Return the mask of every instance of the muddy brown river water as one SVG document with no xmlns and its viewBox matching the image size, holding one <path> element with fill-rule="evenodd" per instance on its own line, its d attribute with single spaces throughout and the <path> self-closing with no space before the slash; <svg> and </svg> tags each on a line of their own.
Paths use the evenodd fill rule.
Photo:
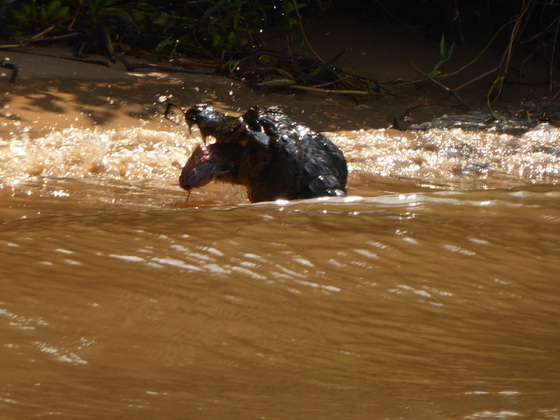
<svg viewBox="0 0 560 420">
<path fill-rule="evenodd" d="M 145 86 L 146 106 L 142 107 L 136 90 L 133 104 L 118 84 L 95 87 L 96 104 L 83 105 L 75 92 L 84 92 L 84 82 L 44 83 L 43 88 L 19 86 L 19 100 L 4 98 L 0 134 L 0 418 L 110 419 L 560 419 L 560 130 L 544 123 L 523 134 L 435 129 L 404 132 L 362 125 L 363 117 L 383 110 L 360 107 L 351 121 L 349 106 L 316 98 L 251 97 L 237 106 L 283 101 L 289 111 L 328 135 L 345 152 L 350 166 L 349 198 L 249 204 L 240 188 L 213 184 L 192 193 L 189 202 L 177 185 L 177 177 L 191 150 L 201 141 L 199 134 L 160 120 L 158 103 L 170 94 L 159 86 Z M 217 97 L 194 85 L 175 89 L 174 97 L 187 105 L 206 99 L 236 113 L 228 87 Z M 113 111 L 121 117 L 109 124 Z"/>
</svg>

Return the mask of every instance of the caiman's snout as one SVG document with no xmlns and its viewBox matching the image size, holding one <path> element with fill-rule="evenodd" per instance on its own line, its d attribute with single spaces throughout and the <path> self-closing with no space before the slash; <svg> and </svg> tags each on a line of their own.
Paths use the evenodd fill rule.
<svg viewBox="0 0 560 420">
<path fill-rule="evenodd" d="M 190 127 L 201 122 L 203 115 L 209 111 L 214 112 L 213 108 L 212 108 L 207 105 L 202 104 L 200 105 L 196 105 L 190 108 L 184 113 L 187 125 Z"/>
<path fill-rule="evenodd" d="M 190 132 L 193 126 L 195 125 L 199 126 L 201 122 L 207 118 L 205 114 L 209 112 L 215 112 L 213 108 L 207 105 L 201 104 L 200 105 L 196 105 L 190 108 L 185 112 L 184 111 L 185 120 Z"/>
</svg>

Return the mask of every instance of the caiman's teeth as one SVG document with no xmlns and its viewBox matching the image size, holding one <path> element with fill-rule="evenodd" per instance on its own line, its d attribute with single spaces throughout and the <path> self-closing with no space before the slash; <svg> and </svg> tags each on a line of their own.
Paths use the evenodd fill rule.
<svg viewBox="0 0 560 420">
<path fill-rule="evenodd" d="M 200 132 L 200 134 L 204 144 L 207 144 L 207 138 L 210 137 L 214 138 L 214 135 L 205 130 L 200 127 L 198 127 Z"/>
</svg>

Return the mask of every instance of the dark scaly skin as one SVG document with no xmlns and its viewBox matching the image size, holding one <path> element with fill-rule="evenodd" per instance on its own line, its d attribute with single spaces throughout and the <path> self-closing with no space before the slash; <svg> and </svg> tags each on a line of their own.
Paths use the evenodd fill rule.
<svg viewBox="0 0 560 420">
<path fill-rule="evenodd" d="M 206 105 L 196 105 L 185 112 L 185 117 L 189 128 L 195 125 L 197 125 L 204 139 L 209 135 L 215 137 L 217 142 L 229 142 L 233 143 L 240 142 L 246 137 L 246 131 L 242 119 L 237 117 L 228 116 L 218 112 L 213 108 Z"/>
<path fill-rule="evenodd" d="M 346 196 L 347 166 L 343 154 L 333 143 L 324 136 L 310 130 L 307 126 L 290 120 L 279 108 L 275 107 L 263 111 L 257 107 L 249 109 L 241 118 L 227 116 L 206 105 L 196 105 L 184 113 L 189 127 L 197 124 L 203 137 L 212 136 L 216 139 L 216 143 L 210 145 L 205 149 L 197 148 L 183 169 L 179 183 L 186 191 L 202 186 L 214 179 L 247 186 L 250 202 L 269 201 L 280 199 L 303 199 L 324 196 Z"/>
</svg>

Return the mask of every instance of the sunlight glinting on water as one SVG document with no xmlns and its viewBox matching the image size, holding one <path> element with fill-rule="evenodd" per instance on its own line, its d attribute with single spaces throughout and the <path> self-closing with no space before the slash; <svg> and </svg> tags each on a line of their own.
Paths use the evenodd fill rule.
<svg viewBox="0 0 560 420">
<path fill-rule="evenodd" d="M 421 180 L 422 184 L 447 185 L 462 189 L 477 189 L 529 183 L 555 183 L 560 181 L 560 129 L 542 124 L 519 138 L 508 134 L 467 131 L 458 129 L 403 132 L 392 130 L 360 130 L 353 132 L 340 132 L 329 135 L 342 149 L 348 159 L 350 172 L 400 179 Z M 0 146 L 0 174 L 4 184 L 13 185 L 26 180 L 35 180 L 42 177 L 99 180 L 116 180 L 128 182 L 149 182 L 163 184 L 175 183 L 181 168 L 193 148 L 202 141 L 198 133 L 188 134 L 186 130 L 178 128 L 174 131 L 158 131 L 139 128 L 102 131 L 98 129 L 70 129 L 54 131 L 44 137 L 33 139 L 23 132 Z"/>
<path fill-rule="evenodd" d="M 180 133 L 173 133 L 135 128 L 122 130 L 76 129 L 71 128 L 36 139 L 22 138 L 15 138 L 0 147 L 1 178 L 14 182 L 42 177 L 50 177 L 82 179 L 114 179 L 134 182 L 147 180 L 156 181 L 168 181 L 175 178 L 177 172 L 184 163 L 189 152 L 189 141 Z"/>
<path fill-rule="evenodd" d="M 351 171 L 361 171 L 389 177 L 405 179 L 411 178 L 446 183 L 464 188 L 479 188 L 484 185 L 490 186 L 509 181 L 513 183 L 521 181 L 535 183 L 558 182 L 560 174 L 560 129 L 542 123 L 519 138 L 513 135 L 488 132 L 438 129 L 404 132 L 393 130 L 359 130 L 354 132 L 336 133 L 330 136 L 346 153 Z"/>
</svg>

